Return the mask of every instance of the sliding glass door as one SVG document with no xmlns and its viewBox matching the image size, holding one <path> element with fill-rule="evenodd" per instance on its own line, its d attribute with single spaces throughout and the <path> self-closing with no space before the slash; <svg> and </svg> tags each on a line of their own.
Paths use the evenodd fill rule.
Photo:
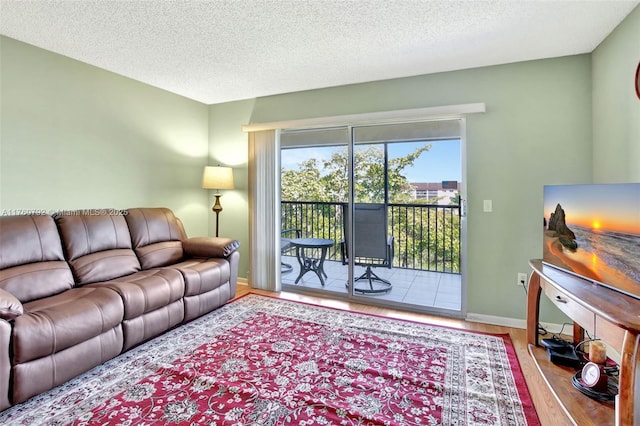
<svg viewBox="0 0 640 426">
<path fill-rule="evenodd" d="M 461 143 L 460 120 L 447 120 L 284 131 L 281 136 L 281 161 L 282 283 L 285 290 L 321 292 L 371 303 L 454 314 L 462 312 L 462 256 L 463 240 Z"/>
<path fill-rule="evenodd" d="M 344 256 L 346 215 L 346 207 L 349 201 L 349 130 L 346 126 L 337 128 L 305 130 L 283 132 L 280 139 L 281 151 L 281 278 L 284 289 L 328 292 L 343 296 L 347 294 L 348 265 Z"/>
</svg>

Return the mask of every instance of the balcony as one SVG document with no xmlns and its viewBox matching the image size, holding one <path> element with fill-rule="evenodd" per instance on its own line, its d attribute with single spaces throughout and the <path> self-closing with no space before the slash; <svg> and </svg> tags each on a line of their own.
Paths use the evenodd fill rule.
<svg viewBox="0 0 640 426">
<path fill-rule="evenodd" d="M 431 308 L 461 311 L 460 240 L 460 208 L 456 205 L 412 204 L 387 204 L 388 232 L 394 239 L 395 254 L 392 268 L 375 268 L 375 273 L 393 283 L 390 293 L 366 296 L 373 298 Z M 282 275 L 283 284 L 347 294 L 348 267 L 342 263 L 341 244 L 344 238 L 346 203 L 328 202 L 298 202 L 282 201 L 281 214 L 282 229 L 299 229 L 303 238 L 320 238 L 333 240 L 334 244 L 328 251 L 324 266 L 327 276 L 324 288 L 316 275 L 309 272 L 295 285 L 300 269 L 293 250 L 283 254 L 282 261 L 293 266 L 293 271 Z M 356 266 L 354 275 L 358 276 L 364 271 L 364 267 Z"/>
</svg>

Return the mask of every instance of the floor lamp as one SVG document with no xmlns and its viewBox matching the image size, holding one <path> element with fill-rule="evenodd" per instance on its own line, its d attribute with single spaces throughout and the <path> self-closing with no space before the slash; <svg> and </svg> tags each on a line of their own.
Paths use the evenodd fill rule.
<svg viewBox="0 0 640 426">
<path fill-rule="evenodd" d="M 220 197 L 223 195 L 219 193 L 219 189 L 234 189 L 233 171 L 231 167 L 211 166 L 207 166 L 204 170 L 202 182 L 202 187 L 206 189 L 216 189 L 215 198 L 215 202 L 212 208 L 213 211 L 216 215 L 216 231 L 215 236 L 219 237 L 219 214 L 223 209 L 220 203 Z"/>
</svg>

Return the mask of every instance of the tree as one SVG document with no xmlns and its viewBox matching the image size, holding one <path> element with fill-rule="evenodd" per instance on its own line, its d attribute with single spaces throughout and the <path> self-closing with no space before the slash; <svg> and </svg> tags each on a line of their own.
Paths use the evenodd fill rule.
<svg viewBox="0 0 640 426">
<path fill-rule="evenodd" d="M 287 201 L 317 201 L 348 202 L 348 152 L 346 147 L 334 152 L 328 160 L 309 159 L 300 163 L 297 170 L 282 169 L 281 180 L 281 199 Z M 384 146 L 379 144 L 373 145 L 357 145 L 354 151 L 355 174 L 354 187 L 357 202 L 385 202 Z M 410 195 L 412 188 L 403 173 L 405 169 L 412 166 L 422 153 L 426 152 L 431 148 L 431 144 L 425 144 L 406 156 L 390 159 L 387 168 L 389 202 L 396 203 L 410 202 L 412 199 Z"/>
</svg>

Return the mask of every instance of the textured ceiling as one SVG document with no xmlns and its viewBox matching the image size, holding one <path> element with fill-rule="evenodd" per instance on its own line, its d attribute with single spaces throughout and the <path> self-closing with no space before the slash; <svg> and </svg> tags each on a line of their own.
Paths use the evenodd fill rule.
<svg viewBox="0 0 640 426">
<path fill-rule="evenodd" d="M 88 0 L 84 1 L 0 0 L 0 34 L 31 44 L 208 104 L 318 88 L 590 52 L 624 19 L 639 2 L 622 0 L 606 1 L 544 1 L 354 0 L 180 0 L 130 1 Z"/>
</svg>

